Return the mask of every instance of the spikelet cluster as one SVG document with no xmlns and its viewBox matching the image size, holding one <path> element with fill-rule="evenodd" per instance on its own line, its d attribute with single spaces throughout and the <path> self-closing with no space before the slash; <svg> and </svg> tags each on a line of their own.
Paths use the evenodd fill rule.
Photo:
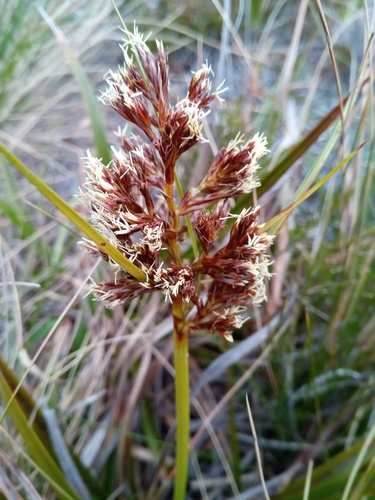
<svg viewBox="0 0 375 500">
<path fill-rule="evenodd" d="M 107 90 L 100 96 L 103 102 L 110 105 L 128 122 L 134 125 L 139 135 L 127 133 L 126 128 L 119 133 L 121 149 L 113 149 L 113 159 L 108 166 L 87 153 L 87 178 L 81 198 L 90 207 L 92 223 L 105 237 L 146 274 L 147 280 L 141 283 L 112 262 L 116 268 L 112 281 L 92 285 L 95 296 L 112 307 L 144 294 L 159 291 L 170 301 L 181 298 L 188 312 L 187 331 L 205 330 L 211 333 L 218 333 L 232 341 L 231 332 L 243 324 L 245 307 L 265 300 L 265 278 L 269 277 L 269 249 L 273 238 L 262 231 L 257 223 L 260 207 L 244 210 L 238 215 L 230 215 L 231 200 L 238 195 L 250 192 L 260 185 L 257 177 L 258 161 L 267 151 L 265 137 L 257 134 L 247 141 L 239 134 L 215 156 L 205 175 L 196 186 L 190 187 L 181 198 L 177 196 L 175 182 L 178 160 L 187 150 L 206 141 L 203 132 L 203 120 L 209 113 L 212 102 L 220 97 L 221 90 L 212 91 L 212 68 L 206 64 L 193 75 L 185 97 L 175 102 L 171 100 L 168 59 L 162 43 L 158 42 L 155 56 L 150 50 L 145 40 L 135 28 L 134 34 L 129 34 L 123 47 L 124 65 L 115 72 L 110 71 L 107 76 Z M 184 261 L 175 250 L 188 235 L 185 216 L 190 218 L 200 252 L 192 261 Z M 83 245 L 90 251 L 108 260 L 108 256 L 92 243 L 84 240 Z M 232 226 L 226 244 L 220 244 L 219 234 L 227 225 Z"/>
</svg>

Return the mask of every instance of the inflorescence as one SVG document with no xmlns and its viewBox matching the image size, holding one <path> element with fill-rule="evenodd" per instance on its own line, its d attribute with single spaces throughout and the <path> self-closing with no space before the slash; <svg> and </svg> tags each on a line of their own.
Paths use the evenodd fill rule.
<svg viewBox="0 0 375 500">
<path fill-rule="evenodd" d="M 116 270 L 112 281 L 92 285 L 95 296 L 112 307 L 152 291 L 161 291 L 167 300 L 182 299 L 189 314 L 185 324 L 186 333 L 204 329 L 211 333 L 219 332 L 226 340 L 232 340 L 231 332 L 245 321 L 244 312 L 247 306 L 259 303 L 265 299 L 265 277 L 270 277 L 268 253 L 273 237 L 263 232 L 257 223 L 260 207 L 245 209 L 238 216 L 230 213 L 231 199 L 241 194 L 249 193 L 260 185 L 256 173 L 259 167 L 258 161 L 267 151 L 265 137 L 258 134 L 248 141 L 239 135 L 219 151 L 207 172 L 198 184 L 179 197 L 176 191 L 176 163 L 182 154 L 197 144 L 207 142 L 202 133 L 203 119 L 210 113 L 210 106 L 215 99 L 221 100 L 220 90 L 212 91 L 211 68 L 206 64 L 192 76 L 186 96 L 173 105 L 171 101 L 168 60 L 162 43 L 157 42 L 157 54 L 153 55 L 136 28 L 134 34 L 129 34 L 123 48 L 125 64 L 117 72 L 108 72 L 108 88 L 101 96 L 102 101 L 111 105 L 120 115 L 139 129 L 142 135 L 128 135 L 125 130 L 119 133 L 121 150 L 113 150 L 113 159 L 108 166 L 87 153 L 87 179 L 82 199 L 90 207 L 92 223 L 108 240 L 145 273 L 147 281 L 139 282 L 113 262 Z M 180 243 L 189 236 L 184 216 L 189 217 L 197 239 L 200 243 L 199 255 L 191 261 L 183 260 L 180 251 Z M 109 260 L 107 255 L 94 244 L 84 240 L 83 245 L 91 252 Z M 234 220 L 226 243 L 220 245 L 219 232 Z"/>
</svg>

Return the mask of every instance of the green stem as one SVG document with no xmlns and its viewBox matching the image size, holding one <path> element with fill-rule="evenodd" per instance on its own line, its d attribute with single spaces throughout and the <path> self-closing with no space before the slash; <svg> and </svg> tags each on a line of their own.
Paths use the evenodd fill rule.
<svg viewBox="0 0 375 500">
<path fill-rule="evenodd" d="M 186 224 L 187 226 L 188 232 L 192 246 L 194 257 L 197 259 L 199 255 L 199 251 L 195 235 L 189 214 L 186 214 L 185 217 Z M 180 180 L 178 175 L 176 171 L 175 173 L 175 182 L 180 199 L 181 201 L 184 195 L 184 194 Z"/>
<path fill-rule="evenodd" d="M 185 500 L 186 494 L 188 471 L 190 427 L 190 399 L 189 390 L 188 339 L 187 333 L 183 331 L 184 321 L 184 314 L 182 302 L 180 298 L 176 298 L 172 305 L 174 321 L 174 355 L 175 377 L 176 424 L 176 471 L 173 500 Z"/>
<path fill-rule="evenodd" d="M 190 407 L 188 349 L 188 336 L 185 323 L 186 311 L 181 296 L 178 295 L 172 299 L 172 312 L 174 324 L 174 351 L 175 385 L 176 425 L 176 458 L 174 491 L 173 500 L 185 500 L 186 496 L 188 473 L 189 449 L 190 427 Z M 178 243 L 178 233 L 180 225 L 180 216 L 176 210 L 175 201 L 173 195 L 173 185 L 166 183 L 165 188 L 166 198 L 171 217 L 171 226 L 174 231 L 169 239 L 169 249 L 174 261 L 175 265 L 182 266 L 182 260 L 180 250 Z"/>
</svg>

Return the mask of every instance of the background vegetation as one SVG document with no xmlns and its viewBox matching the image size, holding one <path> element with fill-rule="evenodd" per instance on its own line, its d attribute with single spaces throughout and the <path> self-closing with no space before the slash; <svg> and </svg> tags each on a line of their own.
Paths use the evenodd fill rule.
<svg viewBox="0 0 375 500">
<path fill-rule="evenodd" d="M 280 230 L 274 248 L 274 273 L 267 304 L 250 312 L 251 319 L 235 336 L 233 347 L 202 332 L 190 338 L 192 397 L 192 449 L 188 499 L 256 499 L 264 497 L 246 402 L 247 393 L 262 455 L 262 469 L 271 499 L 350 499 L 375 498 L 374 433 L 375 302 L 374 147 L 373 45 L 370 36 L 374 28 L 375 6 L 370 2 L 319 2 L 217 1 L 157 1 L 151 2 L 121 2 L 117 6 L 129 26 L 135 18 L 141 30 L 163 41 L 169 51 L 176 95 L 184 95 L 190 72 L 207 59 L 215 71 L 217 85 L 225 78 L 225 103 L 209 116 L 205 132 L 211 143 L 184 166 L 184 183 L 194 182 L 208 165 L 213 151 L 241 132 L 249 137 L 259 130 L 267 136 L 271 151 L 262 168 L 264 218 L 268 220 L 365 140 L 370 141 L 346 167 L 294 212 Z M 84 294 L 91 275 L 102 278 L 109 271 L 76 246 L 80 236 L 2 157 L 0 161 L 0 346 L 2 359 L 0 391 L 4 405 L 21 378 L 25 389 L 17 395 L 18 413 L 27 417 L 17 423 L 14 403 L 0 427 L 0 491 L 3 498 L 170 499 L 174 460 L 174 410 L 171 323 L 168 306 L 159 295 L 139 299 L 110 312 Z M 25 0 L 0 1 L 0 139 L 70 203 L 83 181 L 83 161 L 87 148 L 95 150 L 94 135 L 80 87 L 69 64 L 64 39 L 57 38 L 35 6 Z M 72 53 L 80 60 L 96 94 L 103 88 L 103 74 L 121 61 L 119 22 L 107 0 L 64 2 L 46 0 L 39 3 L 64 34 Z M 117 143 L 111 131 L 124 124 L 108 108 L 101 106 L 110 143 Z M 331 123 L 325 119 L 334 107 Z"/>
</svg>

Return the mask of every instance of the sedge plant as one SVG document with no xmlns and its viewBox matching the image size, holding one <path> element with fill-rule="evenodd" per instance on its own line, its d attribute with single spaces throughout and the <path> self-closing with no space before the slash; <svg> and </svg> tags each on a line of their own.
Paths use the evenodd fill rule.
<svg viewBox="0 0 375 500">
<path fill-rule="evenodd" d="M 259 159 L 267 152 L 265 136 L 257 134 L 247 141 L 239 134 L 215 156 L 207 172 L 197 184 L 184 190 L 179 180 L 178 159 L 192 147 L 207 142 L 202 132 L 203 120 L 208 114 L 213 101 L 220 98 L 221 90 L 213 91 L 210 77 L 213 71 L 206 63 L 193 75 L 185 97 L 175 102 L 171 100 L 168 61 L 162 42 L 157 42 L 157 52 L 154 56 L 136 27 L 133 34 L 128 32 L 123 49 L 125 64 L 115 72 L 108 72 L 108 88 L 100 98 L 139 130 L 140 135 L 129 134 L 126 128 L 119 132 L 120 150 L 113 149 L 113 159 L 109 165 L 87 153 L 87 178 L 80 200 L 89 206 L 92 225 L 142 272 L 143 280 L 123 269 L 98 246 L 85 239 L 81 244 L 89 251 L 109 261 L 114 267 L 113 280 L 91 285 L 96 298 L 112 308 L 145 294 L 161 292 L 170 303 L 173 320 L 176 416 L 176 469 L 174 500 L 185 499 L 188 472 L 190 407 L 189 390 L 188 338 L 195 332 L 204 330 L 212 334 L 219 334 L 228 341 L 232 341 L 232 330 L 243 326 L 246 308 L 265 300 L 265 279 L 270 276 L 269 250 L 273 237 L 264 232 L 257 221 L 261 207 L 244 209 L 237 215 L 231 215 L 232 199 L 239 195 L 251 192 L 260 185 L 256 175 Z M 219 244 L 219 232 L 231 223 L 229 238 L 225 244 Z M 184 258 L 184 250 L 189 247 L 189 240 L 195 252 L 192 260 Z"/>
</svg>

